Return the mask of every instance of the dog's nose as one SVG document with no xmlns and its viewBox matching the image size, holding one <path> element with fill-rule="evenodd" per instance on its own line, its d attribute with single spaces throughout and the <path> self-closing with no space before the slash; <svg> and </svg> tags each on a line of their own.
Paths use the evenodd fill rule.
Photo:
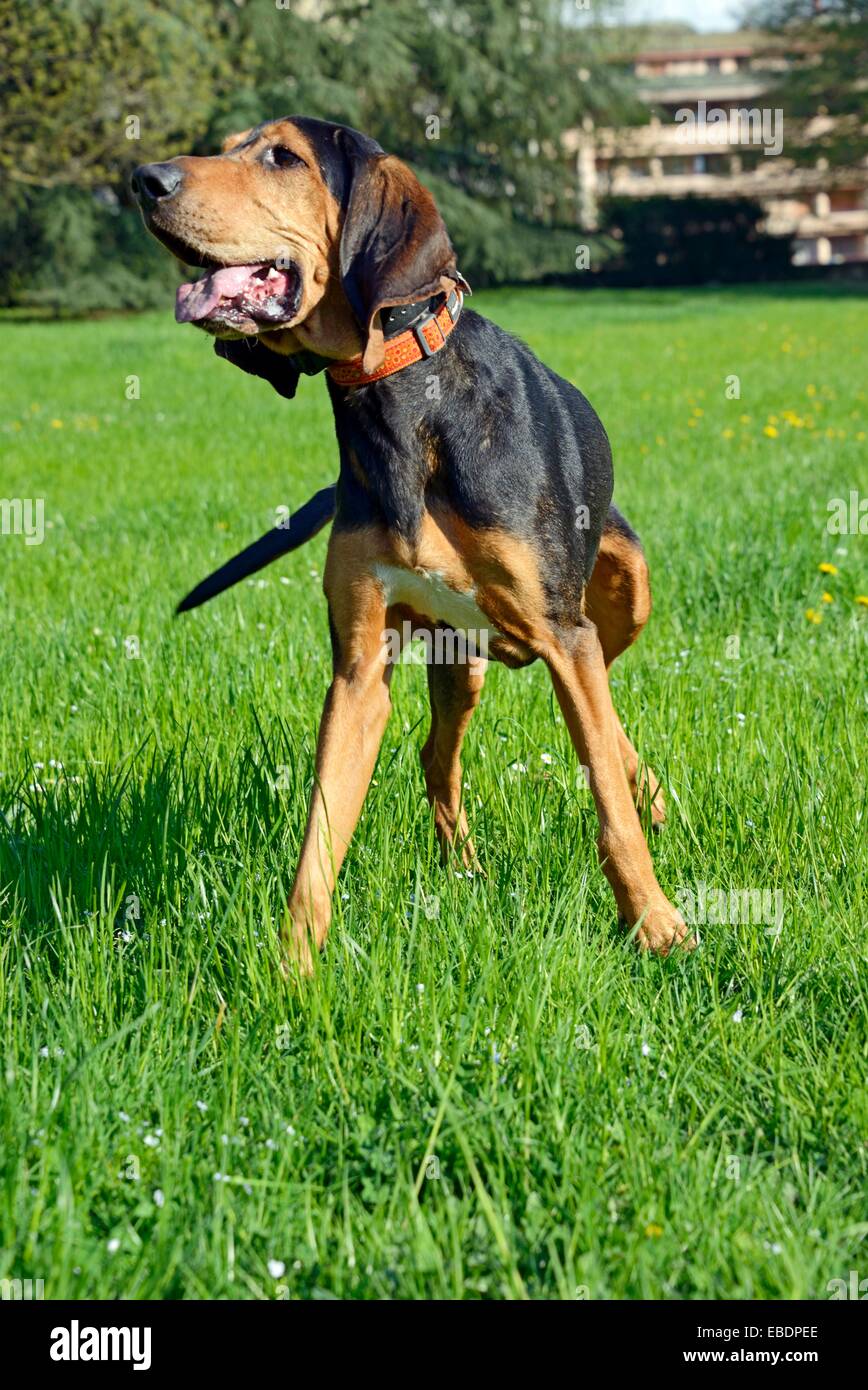
<svg viewBox="0 0 868 1390">
<path fill-rule="evenodd" d="M 134 171 L 131 178 L 131 187 L 134 195 L 142 207 L 150 207 L 162 199 L 170 197 L 177 192 L 183 177 L 181 169 L 170 161 L 139 166 Z"/>
</svg>

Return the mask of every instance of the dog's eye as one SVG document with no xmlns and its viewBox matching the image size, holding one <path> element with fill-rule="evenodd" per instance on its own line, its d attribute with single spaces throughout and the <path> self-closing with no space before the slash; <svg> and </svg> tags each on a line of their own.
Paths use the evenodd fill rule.
<svg viewBox="0 0 868 1390">
<path fill-rule="evenodd" d="M 265 162 L 282 169 L 304 164 L 306 162 L 287 147 L 280 145 L 275 145 L 267 149 L 265 153 Z"/>
</svg>

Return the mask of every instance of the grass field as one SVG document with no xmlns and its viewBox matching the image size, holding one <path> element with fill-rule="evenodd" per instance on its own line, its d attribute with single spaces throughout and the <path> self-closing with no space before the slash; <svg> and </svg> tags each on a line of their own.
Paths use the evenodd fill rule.
<svg viewBox="0 0 868 1390">
<path fill-rule="evenodd" d="M 1 495 L 44 499 L 44 543 L 1 534 L 0 819 L 0 1004 L 4 1058 L 0 1277 L 43 1279 L 46 1297 L 538 1297 L 551 1298 L 829 1297 L 828 1281 L 868 1272 L 865 694 L 868 542 L 827 532 L 828 503 L 866 481 L 865 301 L 825 289 L 805 292 L 500 292 L 473 301 L 586 391 L 613 439 L 617 502 L 645 539 L 656 609 L 642 640 L 614 670 L 615 699 L 627 727 L 668 790 L 670 825 L 652 846 L 659 879 L 672 897 L 707 889 L 767 892 L 771 915 L 703 928 L 701 949 L 688 959 L 642 959 L 621 934 L 595 852 L 596 822 L 544 669 L 492 670 L 465 749 L 466 798 L 485 874 L 471 880 L 440 868 L 418 757 L 428 718 L 423 669 L 402 668 L 373 787 L 341 880 L 335 922 L 317 978 L 299 995 L 275 972 L 275 928 L 299 846 L 330 654 L 321 578 L 327 535 L 194 615 L 174 621 L 172 605 L 200 577 L 333 477 L 337 459 L 324 385 L 306 381 L 292 406 L 213 358 L 208 342 L 164 316 L 8 328 L 0 399 Z"/>
</svg>

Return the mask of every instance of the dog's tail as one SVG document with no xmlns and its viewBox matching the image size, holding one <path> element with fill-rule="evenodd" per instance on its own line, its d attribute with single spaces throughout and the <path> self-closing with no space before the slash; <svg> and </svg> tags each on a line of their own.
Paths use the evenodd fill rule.
<svg viewBox="0 0 868 1390">
<path fill-rule="evenodd" d="M 336 484 L 319 491 L 297 511 L 293 513 L 288 525 L 275 527 L 230 560 L 200 583 L 178 604 L 176 612 L 180 614 L 197 607 L 287 553 L 301 546 L 314 536 L 334 517 L 336 504 Z"/>
</svg>

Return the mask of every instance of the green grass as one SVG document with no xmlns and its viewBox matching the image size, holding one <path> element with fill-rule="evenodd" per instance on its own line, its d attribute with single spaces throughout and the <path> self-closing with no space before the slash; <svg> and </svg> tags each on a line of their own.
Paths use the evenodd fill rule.
<svg viewBox="0 0 868 1390">
<path fill-rule="evenodd" d="M 694 885 L 782 891 L 783 925 L 708 925 L 692 958 L 642 959 L 620 933 L 595 853 L 596 822 L 544 669 L 492 670 L 465 748 L 467 801 L 486 876 L 470 880 L 440 868 L 417 755 L 427 726 L 423 670 L 402 668 L 375 778 L 341 881 L 334 924 L 317 978 L 299 995 L 275 972 L 275 929 L 299 847 L 330 655 L 321 579 L 327 536 L 185 620 L 172 620 L 172 605 L 193 583 L 335 475 L 336 451 L 323 383 L 306 381 L 292 406 L 213 358 L 208 342 L 164 316 L 8 328 L 0 409 L 4 496 L 45 498 L 45 544 L 0 535 L 4 637 L 0 692 L 0 997 L 4 1059 L 0 1276 L 44 1279 L 46 1297 L 827 1297 L 827 1281 L 866 1267 L 866 893 L 865 671 L 868 576 L 865 537 L 827 534 L 827 501 L 865 482 L 866 358 L 857 351 L 865 301 L 815 292 L 572 293 L 557 291 L 480 294 L 476 302 L 589 394 L 613 439 L 619 504 L 643 536 L 652 569 L 656 611 L 638 645 L 614 668 L 614 697 L 627 727 L 668 788 L 671 824 L 652 846 L 659 879 L 672 896 Z M 741 400 L 725 398 L 728 375 L 740 377 Z M 124 399 L 129 376 L 140 378 L 140 400 Z"/>
</svg>

